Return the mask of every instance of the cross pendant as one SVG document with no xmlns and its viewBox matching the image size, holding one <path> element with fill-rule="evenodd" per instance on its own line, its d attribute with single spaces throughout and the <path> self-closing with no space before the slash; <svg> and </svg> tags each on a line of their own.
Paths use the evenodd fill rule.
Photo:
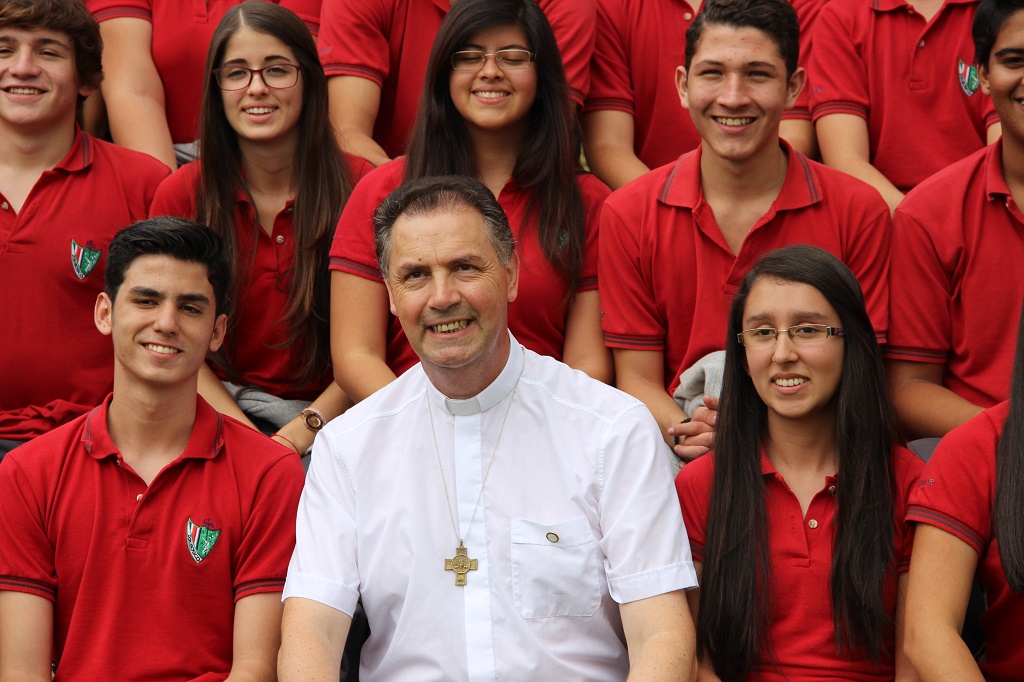
<svg viewBox="0 0 1024 682">
<path fill-rule="evenodd" d="M 445 559 L 445 563 L 444 570 L 455 572 L 455 586 L 465 586 L 467 583 L 466 573 L 470 570 L 478 570 L 478 559 L 469 559 L 466 549 L 460 540 L 460 545 L 457 547 L 455 556 L 451 559 Z"/>
</svg>

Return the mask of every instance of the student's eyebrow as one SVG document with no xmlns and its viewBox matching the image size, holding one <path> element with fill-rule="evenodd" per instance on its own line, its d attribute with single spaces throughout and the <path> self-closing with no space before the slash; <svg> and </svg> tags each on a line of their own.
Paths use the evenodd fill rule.
<svg viewBox="0 0 1024 682">
<path fill-rule="evenodd" d="M 130 288 L 129 292 L 132 296 L 146 298 L 150 298 L 162 300 L 166 297 L 164 293 L 158 290 L 149 287 L 139 286 Z"/>
<path fill-rule="evenodd" d="M 516 43 L 506 45 L 498 47 L 497 51 L 509 49 L 520 49 L 529 51 L 531 50 L 527 46 Z M 467 43 L 460 48 L 460 50 L 475 50 L 486 51 L 483 46 L 471 43 Z"/>
<path fill-rule="evenodd" d="M 40 37 L 29 41 L 34 48 L 43 47 L 51 47 L 55 46 L 67 50 L 71 49 L 71 44 L 55 38 L 49 37 Z M 15 44 L 18 42 L 13 36 L 7 35 L 0 35 L 0 44 L 9 45 Z"/>
<path fill-rule="evenodd" d="M 996 58 L 1000 58 L 1013 55 L 1014 56 L 1020 56 L 1024 55 L 1024 48 L 1018 48 L 1010 47 L 999 50 L 995 54 Z"/>
<path fill-rule="evenodd" d="M 827 316 L 817 311 L 797 311 L 791 314 L 792 319 L 803 320 L 824 320 Z M 749 316 L 744 320 L 744 324 L 761 324 L 769 320 L 771 316 L 767 313 L 759 313 Z"/>
<path fill-rule="evenodd" d="M 187 294 L 182 294 L 177 297 L 177 301 L 180 303 L 188 303 L 209 304 L 210 300 L 208 296 L 200 293 L 185 293 Z"/>
<path fill-rule="evenodd" d="M 263 62 L 265 64 L 277 61 L 291 62 L 289 58 L 282 55 L 271 55 L 264 57 Z M 223 63 L 222 66 L 233 65 L 247 65 L 248 61 L 243 58 L 236 58 L 238 59 L 229 60 Z"/>
</svg>

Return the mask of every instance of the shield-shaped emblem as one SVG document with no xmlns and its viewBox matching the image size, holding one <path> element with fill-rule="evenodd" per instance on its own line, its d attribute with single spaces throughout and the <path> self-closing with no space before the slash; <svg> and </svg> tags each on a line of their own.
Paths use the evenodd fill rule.
<svg viewBox="0 0 1024 682">
<path fill-rule="evenodd" d="M 212 528 L 210 522 L 205 522 L 205 525 L 197 525 L 189 517 L 187 525 L 187 546 L 192 557 L 197 564 L 202 562 L 208 555 L 221 535 L 221 530 Z"/>
<path fill-rule="evenodd" d="M 958 67 L 959 82 L 963 90 L 968 96 L 972 96 L 979 88 L 979 83 L 977 66 L 965 64 L 962 60 L 959 60 Z"/>
<path fill-rule="evenodd" d="M 103 250 L 95 249 L 93 244 L 89 241 L 84 247 L 79 245 L 76 241 L 72 239 L 71 244 L 71 258 L 73 267 L 77 276 L 80 280 L 84 280 L 94 268 L 98 262 Z"/>
</svg>

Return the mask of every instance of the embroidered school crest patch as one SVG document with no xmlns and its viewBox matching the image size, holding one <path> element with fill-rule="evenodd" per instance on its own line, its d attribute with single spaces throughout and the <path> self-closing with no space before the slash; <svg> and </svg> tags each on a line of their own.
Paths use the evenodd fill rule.
<svg viewBox="0 0 1024 682">
<path fill-rule="evenodd" d="M 959 60 L 958 67 L 959 82 L 963 90 L 968 96 L 972 96 L 979 88 L 979 83 L 977 66 L 965 64 L 962 60 Z"/>
<path fill-rule="evenodd" d="M 189 551 L 192 557 L 197 564 L 202 562 L 209 554 L 218 540 L 222 531 L 212 527 L 212 522 L 208 520 L 204 520 L 204 525 L 197 525 L 189 518 L 187 524 L 187 534 L 186 538 Z"/>
<path fill-rule="evenodd" d="M 102 254 L 102 250 L 96 248 L 92 242 L 87 242 L 85 246 L 81 246 L 72 238 L 71 245 L 71 257 L 72 265 L 77 276 L 80 280 L 84 280 L 91 272 L 98 262 Z"/>
</svg>

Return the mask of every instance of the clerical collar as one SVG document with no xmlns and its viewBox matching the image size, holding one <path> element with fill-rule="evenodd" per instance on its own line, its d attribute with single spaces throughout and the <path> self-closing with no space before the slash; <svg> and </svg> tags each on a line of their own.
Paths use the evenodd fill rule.
<svg viewBox="0 0 1024 682">
<path fill-rule="evenodd" d="M 451 399 L 446 397 L 428 381 L 428 393 L 451 414 L 458 416 L 468 416 L 487 411 L 496 405 L 509 395 L 514 389 L 525 361 L 525 353 L 521 345 L 509 331 L 510 350 L 506 365 L 496 379 L 476 396 L 462 400 Z"/>
</svg>

